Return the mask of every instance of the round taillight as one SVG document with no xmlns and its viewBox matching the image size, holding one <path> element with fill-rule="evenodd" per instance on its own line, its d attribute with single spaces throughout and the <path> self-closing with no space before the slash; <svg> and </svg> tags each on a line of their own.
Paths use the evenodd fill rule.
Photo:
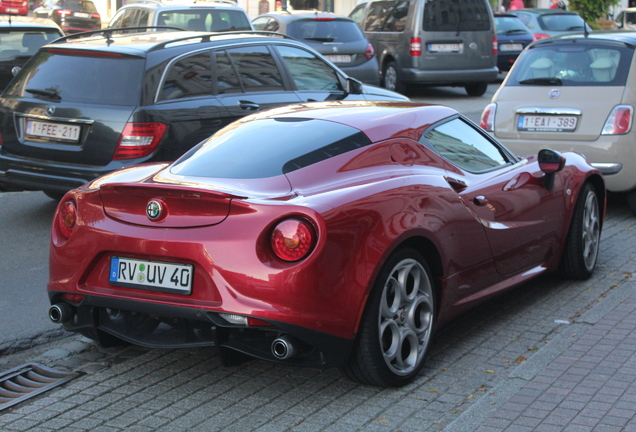
<svg viewBox="0 0 636 432">
<path fill-rule="evenodd" d="M 279 223 L 273 230 L 271 242 L 274 253 L 281 259 L 287 261 L 297 261 L 306 257 L 311 251 L 315 243 L 315 234 L 312 226 L 307 222 L 297 219 L 288 219 Z"/>
<path fill-rule="evenodd" d="M 61 206 L 58 218 L 58 225 L 61 235 L 67 239 L 70 237 L 75 227 L 77 219 L 77 210 L 75 204 L 71 201 L 67 201 Z"/>
</svg>

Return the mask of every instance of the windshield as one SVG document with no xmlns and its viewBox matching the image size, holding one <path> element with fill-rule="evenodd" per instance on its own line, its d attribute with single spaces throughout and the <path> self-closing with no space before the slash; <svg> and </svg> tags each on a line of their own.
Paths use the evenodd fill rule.
<svg viewBox="0 0 636 432">
<path fill-rule="evenodd" d="M 322 41 L 323 42 L 349 42 L 358 41 L 363 38 L 362 34 L 358 26 L 353 21 L 329 20 L 317 20 L 312 19 L 306 20 L 295 21 L 288 24 L 287 29 L 288 35 L 298 39 Z"/>
<path fill-rule="evenodd" d="M 157 26 L 168 26 L 181 28 L 187 30 L 212 32 L 253 30 L 250 23 L 244 12 L 236 10 L 214 10 L 206 8 L 198 9 L 171 10 L 161 12 L 157 19 Z"/>
<path fill-rule="evenodd" d="M 583 86 L 625 86 L 634 50 L 622 44 L 607 44 L 590 42 L 583 44 L 578 40 L 560 44 L 548 44 L 529 49 L 517 60 L 506 85 Z"/>
<path fill-rule="evenodd" d="M 0 38 L 2 45 L 2 50 L 0 50 L 0 60 L 8 59 L 23 56 L 33 56 L 38 50 L 42 46 L 62 36 L 56 30 L 45 30 L 36 29 L 32 30 L 18 30 L 0 31 Z"/>
<path fill-rule="evenodd" d="M 46 100 L 97 104 L 104 105 L 137 105 L 140 99 L 141 83 L 144 67 L 144 59 L 132 58 L 117 58 L 82 55 L 65 55 L 55 54 L 45 51 L 40 51 L 29 61 L 7 89 L 5 95 L 20 97 L 38 97 Z"/>
<path fill-rule="evenodd" d="M 322 120 L 295 118 L 263 119 L 232 125 L 220 131 L 199 147 L 187 153 L 171 168 L 171 173 L 178 175 L 213 178 L 231 178 L 252 179 L 272 177 L 291 172 L 338 155 L 370 144 L 369 140 L 360 130 L 341 124 Z"/>
</svg>

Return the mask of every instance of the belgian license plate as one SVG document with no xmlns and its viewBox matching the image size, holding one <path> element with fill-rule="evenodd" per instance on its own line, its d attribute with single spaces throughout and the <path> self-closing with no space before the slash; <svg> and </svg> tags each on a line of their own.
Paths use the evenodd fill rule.
<svg viewBox="0 0 636 432">
<path fill-rule="evenodd" d="M 349 55 L 327 55 L 326 58 L 333 63 L 350 63 L 351 61 L 351 56 Z"/>
<path fill-rule="evenodd" d="M 517 130 L 522 131 L 545 131 L 570 132 L 575 130 L 578 122 L 578 117 L 574 116 L 542 115 L 519 115 L 517 125 Z"/>
<path fill-rule="evenodd" d="M 79 12 L 75 12 L 74 15 L 75 17 L 84 18 L 89 18 L 91 14 Z"/>
<path fill-rule="evenodd" d="M 461 47 L 460 48 L 460 44 L 456 43 L 447 43 L 443 44 L 439 43 L 437 44 L 429 44 L 429 51 L 434 52 L 459 52 Z"/>
<path fill-rule="evenodd" d="M 518 43 L 514 43 L 516 44 L 501 44 L 500 47 L 500 51 L 504 52 L 511 51 L 520 51 L 523 49 L 523 45 Z"/>
<path fill-rule="evenodd" d="M 53 138 L 59 140 L 77 143 L 79 139 L 81 127 L 76 125 L 37 121 L 31 120 L 27 120 L 26 125 L 26 135 L 42 138 Z"/>
<path fill-rule="evenodd" d="M 193 275 L 193 266 L 189 264 L 174 263 L 118 257 L 111 257 L 109 279 L 111 285 L 150 290 L 182 294 L 191 294 Z"/>
</svg>

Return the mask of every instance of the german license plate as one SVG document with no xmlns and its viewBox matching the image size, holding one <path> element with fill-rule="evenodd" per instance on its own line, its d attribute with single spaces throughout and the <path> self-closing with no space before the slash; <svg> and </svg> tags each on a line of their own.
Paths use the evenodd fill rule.
<svg viewBox="0 0 636 432">
<path fill-rule="evenodd" d="M 326 58 L 330 61 L 334 63 L 350 63 L 351 61 L 351 56 L 349 55 L 327 55 Z"/>
<path fill-rule="evenodd" d="M 78 143 L 81 129 L 80 126 L 58 123 L 46 122 L 27 120 L 26 125 L 26 135 L 43 138 L 53 138 L 59 140 Z"/>
<path fill-rule="evenodd" d="M 91 14 L 79 12 L 75 12 L 74 15 L 75 17 L 84 18 L 89 18 Z"/>
<path fill-rule="evenodd" d="M 436 44 L 429 44 L 429 51 L 434 52 L 459 52 L 461 48 L 460 44 L 458 43 L 440 43 Z"/>
<path fill-rule="evenodd" d="M 578 117 L 574 116 L 542 115 L 519 115 L 517 123 L 517 130 L 522 131 L 545 131 L 568 132 L 574 131 L 577 125 Z"/>
<path fill-rule="evenodd" d="M 184 264 L 127 258 L 126 257 L 111 257 L 109 278 L 110 285 L 182 294 L 191 294 L 193 275 L 193 266 L 189 264 Z"/>
<path fill-rule="evenodd" d="M 523 45 L 518 43 L 514 43 L 516 44 L 501 44 L 500 47 L 500 51 L 504 52 L 513 51 L 520 51 L 523 49 Z"/>
</svg>

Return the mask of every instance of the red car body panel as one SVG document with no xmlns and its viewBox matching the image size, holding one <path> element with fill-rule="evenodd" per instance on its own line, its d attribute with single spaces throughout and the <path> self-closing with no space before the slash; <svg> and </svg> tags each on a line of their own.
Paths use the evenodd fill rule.
<svg viewBox="0 0 636 432">
<path fill-rule="evenodd" d="M 201 314 L 224 312 L 257 318 L 273 324 L 309 330 L 325 337 L 353 342 L 371 288 L 379 271 L 392 252 L 406 243 L 424 250 L 437 280 L 438 326 L 493 294 L 555 268 L 559 265 L 578 191 L 586 180 L 599 174 L 579 154 L 567 154 L 567 163 L 551 190 L 546 189 L 536 158 L 528 158 L 493 173 L 476 175 L 464 172 L 418 141 L 425 128 L 458 113 L 449 108 L 395 103 L 376 104 L 363 102 L 306 105 L 277 109 L 243 119 L 238 123 L 269 116 L 318 118 L 352 126 L 364 132 L 374 143 L 279 176 L 255 180 L 186 178 L 171 174 L 165 164 L 142 165 L 111 174 L 70 193 L 60 202 L 75 201 L 78 211 L 77 225 L 68 240 L 60 234 L 58 216 L 53 223 L 48 290 L 52 303 L 59 301 L 61 293 L 82 293 L 94 307 L 105 299 L 125 300 L 137 304 L 186 308 Z M 192 293 L 187 295 L 113 286 L 108 283 L 111 256 L 193 264 L 194 270 Z M 318 239 L 309 257 L 297 262 L 285 262 L 275 256 L 270 245 L 270 234 L 276 223 L 291 216 L 311 221 Z M 148 199 L 161 199 L 169 214 L 157 222 L 144 215 Z"/>
</svg>

